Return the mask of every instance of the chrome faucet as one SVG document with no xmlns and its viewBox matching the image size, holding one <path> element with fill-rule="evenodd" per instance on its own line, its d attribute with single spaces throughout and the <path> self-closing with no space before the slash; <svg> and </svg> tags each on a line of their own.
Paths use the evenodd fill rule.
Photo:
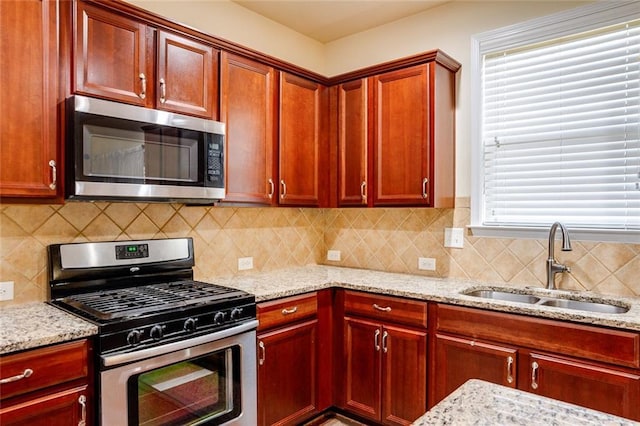
<svg viewBox="0 0 640 426">
<path fill-rule="evenodd" d="M 566 265 L 557 263 L 554 257 L 554 244 L 556 231 L 558 227 L 561 229 L 562 235 L 562 251 L 571 251 L 572 249 L 568 231 L 566 227 L 559 222 L 555 222 L 551 227 L 549 232 L 548 251 L 548 258 L 546 262 L 547 270 L 547 289 L 556 289 L 554 280 L 557 273 L 570 272 L 570 268 Z"/>
</svg>

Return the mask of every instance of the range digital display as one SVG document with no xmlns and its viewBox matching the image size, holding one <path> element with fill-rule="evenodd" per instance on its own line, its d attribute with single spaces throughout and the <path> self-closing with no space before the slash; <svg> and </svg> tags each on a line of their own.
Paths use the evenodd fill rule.
<svg viewBox="0 0 640 426">
<path fill-rule="evenodd" d="M 116 259 L 120 260 L 125 259 L 131 259 L 144 258 L 149 257 L 149 253 L 148 244 L 130 244 L 126 245 L 118 245 L 115 247 L 116 251 Z"/>
</svg>

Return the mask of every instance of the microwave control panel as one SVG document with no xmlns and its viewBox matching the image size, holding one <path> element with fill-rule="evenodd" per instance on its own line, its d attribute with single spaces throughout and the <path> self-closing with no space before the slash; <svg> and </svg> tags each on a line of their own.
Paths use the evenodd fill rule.
<svg viewBox="0 0 640 426">
<path fill-rule="evenodd" d="M 217 134 L 211 134 L 207 142 L 206 165 L 207 163 L 206 172 L 206 186 L 219 187 L 224 187 L 224 173 L 223 169 L 224 159 L 224 136 Z"/>
</svg>

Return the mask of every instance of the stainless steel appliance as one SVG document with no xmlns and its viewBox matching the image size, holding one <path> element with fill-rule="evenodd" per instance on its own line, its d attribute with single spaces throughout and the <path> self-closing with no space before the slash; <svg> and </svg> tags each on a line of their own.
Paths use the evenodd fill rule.
<svg viewBox="0 0 640 426">
<path fill-rule="evenodd" d="M 142 425 L 181 425 L 220 424 L 253 426 L 257 423 L 256 390 L 256 308 L 254 296 L 242 291 L 193 280 L 194 251 L 192 238 L 57 244 L 48 247 L 50 303 L 95 323 L 100 331 L 96 339 L 96 379 L 99 396 L 97 422 L 105 426 Z"/>
<path fill-rule="evenodd" d="M 66 158 L 66 196 L 71 199 L 112 200 L 181 201 L 196 203 L 210 203 L 225 197 L 224 181 L 225 128 L 223 123 L 205 119 L 77 95 L 68 99 L 68 120 Z"/>
</svg>

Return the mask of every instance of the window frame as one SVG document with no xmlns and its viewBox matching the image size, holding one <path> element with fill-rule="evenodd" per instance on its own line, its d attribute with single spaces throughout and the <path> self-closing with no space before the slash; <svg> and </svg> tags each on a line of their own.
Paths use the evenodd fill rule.
<svg viewBox="0 0 640 426">
<path fill-rule="evenodd" d="M 468 227 L 475 237 L 523 238 L 543 239 L 548 237 L 549 228 L 540 226 L 500 226 L 483 224 L 484 199 L 483 192 L 484 183 L 482 137 L 482 59 L 484 54 L 498 50 L 504 50 L 587 31 L 640 18 L 640 1 L 635 1 L 614 2 L 600 2 L 474 35 L 471 39 L 471 68 L 470 72 L 471 110 L 471 223 Z M 612 229 L 578 228 L 570 227 L 572 239 L 632 243 L 640 244 L 640 230 L 626 229 Z"/>
</svg>

